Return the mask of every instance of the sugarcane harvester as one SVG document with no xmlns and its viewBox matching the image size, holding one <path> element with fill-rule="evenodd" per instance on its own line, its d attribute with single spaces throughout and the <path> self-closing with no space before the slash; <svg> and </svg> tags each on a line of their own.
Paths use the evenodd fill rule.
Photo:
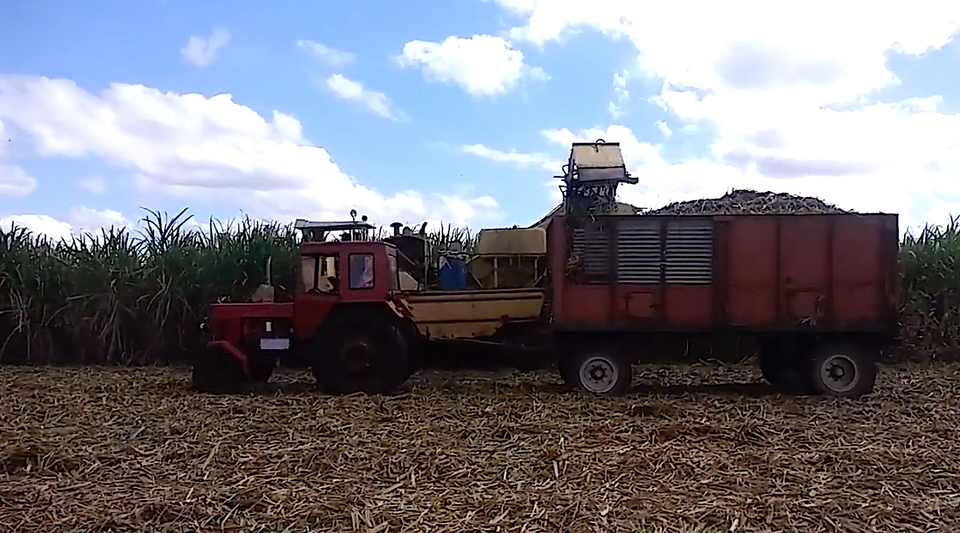
<svg viewBox="0 0 960 533">
<path fill-rule="evenodd" d="M 271 287 L 258 289 L 255 301 L 214 303 L 204 326 L 210 337 L 205 355 L 194 363 L 194 385 L 201 390 L 230 390 L 269 378 L 283 354 L 310 367 L 320 387 L 333 394 L 391 392 L 426 363 L 422 355 L 431 343 L 532 344 L 539 350 L 519 352 L 518 357 L 547 357 L 555 363 L 564 381 L 592 395 L 621 395 L 629 389 L 633 362 L 645 359 L 663 338 L 741 334 L 759 340 L 761 369 L 768 382 L 835 396 L 858 396 L 873 389 L 877 353 L 897 337 L 897 249 L 899 236 L 896 214 L 680 216 L 623 214 L 617 207 L 618 186 L 639 183 L 626 169 L 619 144 L 601 141 L 573 144 L 561 177 L 562 207 L 534 227 L 481 230 L 477 250 L 471 255 L 432 248 L 423 234 L 394 224 L 394 235 L 378 240 L 370 237 L 373 226 L 364 219 L 338 223 L 298 221 L 295 226 L 303 232 L 296 284 L 286 298 L 275 298 Z"/>
</svg>

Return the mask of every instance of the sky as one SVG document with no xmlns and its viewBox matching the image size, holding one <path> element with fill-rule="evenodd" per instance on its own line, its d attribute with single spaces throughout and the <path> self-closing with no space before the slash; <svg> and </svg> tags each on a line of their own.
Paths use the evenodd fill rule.
<svg viewBox="0 0 960 533">
<path fill-rule="evenodd" d="M 5 0 L 0 5 L 0 223 L 5 230 L 13 223 L 56 238 L 112 226 L 136 226 L 149 210 L 174 214 L 187 207 L 197 223 L 245 217 L 291 223 L 296 219 L 345 220 L 353 208 L 376 224 L 451 224 L 475 229 L 531 224 L 559 203 L 558 175 L 574 141 L 621 142 L 628 169 L 640 183 L 620 188 L 620 200 L 649 209 L 675 201 L 717 196 L 741 188 L 815 196 L 849 210 L 898 213 L 902 232 L 960 216 L 960 1 L 920 0 L 916 2 L 811 0 L 803 2 L 591 0 L 297 0 L 204 0 Z"/>
</svg>

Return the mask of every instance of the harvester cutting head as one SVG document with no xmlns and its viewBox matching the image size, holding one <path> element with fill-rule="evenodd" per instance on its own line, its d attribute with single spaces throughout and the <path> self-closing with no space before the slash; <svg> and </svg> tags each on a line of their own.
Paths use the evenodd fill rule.
<svg viewBox="0 0 960 533">
<path fill-rule="evenodd" d="M 619 183 L 637 184 L 639 179 L 630 175 L 626 169 L 619 143 L 606 143 L 602 138 L 592 143 L 573 143 L 567 164 L 563 168 L 564 175 L 556 177 L 563 180 L 564 214 L 572 221 L 595 215 L 613 213 L 617 208 L 616 193 Z"/>
</svg>

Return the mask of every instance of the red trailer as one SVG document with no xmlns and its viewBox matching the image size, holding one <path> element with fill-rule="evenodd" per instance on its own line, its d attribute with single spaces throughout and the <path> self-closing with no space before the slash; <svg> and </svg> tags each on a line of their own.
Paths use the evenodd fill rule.
<svg viewBox="0 0 960 533">
<path fill-rule="evenodd" d="M 561 352 L 561 370 L 567 380 L 595 393 L 617 394 L 629 386 L 629 363 L 638 358 L 652 335 L 748 334 L 760 340 L 762 368 L 767 379 L 777 384 L 795 383 L 813 391 L 840 396 L 857 396 L 872 390 L 880 348 L 896 339 L 898 332 L 898 218 L 890 214 L 679 216 L 594 216 L 576 225 L 558 216 L 549 227 L 553 327 Z"/>
</svg>

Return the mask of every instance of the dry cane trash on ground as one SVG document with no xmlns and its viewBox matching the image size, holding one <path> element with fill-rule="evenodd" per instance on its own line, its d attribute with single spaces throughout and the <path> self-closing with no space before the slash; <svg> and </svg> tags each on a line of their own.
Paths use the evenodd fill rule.
<svg viewBox="0 0 960 533">
<path fill-rule="evenodd" d="M 394 397 L 328 397 L 315 391 L 307 373 L 284 370 L 267 391 L 235 396 L 214 396 L 190 392 L 188 371 L 181 369 L 50 369 L 0 368 L 0 531 L 102 531 L 644 531 L 864 531 L 960 531 L 959 365 L 940 364 L 929 367 L 883 368 L 875 395 L 852 401 L 776 394 L 750 366 L 642 367 L 634 394 L 618 399 L 591 398 L 563 389 L 556 374 L 431 372 L 413 377 L 407 391 Z"/>
</svg>

